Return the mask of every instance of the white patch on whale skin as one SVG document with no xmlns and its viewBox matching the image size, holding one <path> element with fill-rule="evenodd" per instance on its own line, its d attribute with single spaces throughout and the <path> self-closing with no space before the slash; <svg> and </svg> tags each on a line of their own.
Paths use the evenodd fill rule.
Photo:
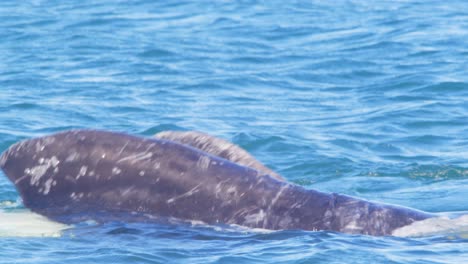
<svg viewBox="0 0 468 264">
<path fill-rule="evenodd" d="M 69 155 L 68 156 L 65 160 L 65 162 L 70 162 L 77 161 L 79 158 L 80 157 L 78 153 L 76 152 L 74 152 Z"/>
<path fill-rule="evenodd" d="M 25 174 L 31 176 L 30 183 L 31 186 L 36 185 L 34 186 L 38 186 L 40 180 L 45 174 L 49 168 L 56 168 L 60 162 L 57 158 L 56 156 L 52 156 L 52 157 L 48 159 L 46 158 L 41 158 L 39 161 L 39 165 L 35 166 L 31 168 L 26 168 L 24 171 Z"/>
<path fill-rule="evenodd" d="M 237 189 L 234 185 L 230 187 L 226 190 L 227 195 L 228 194 L 235 195 L 237 194 Z"/>
<path fill-rule="evenodd" d="M 83 198 L 85 194 L 81 192 L 79 193 L 72 192 L 70 196 L 70 198 L 71 198 L 76 201 L 78 201 L 82 198 Z"/>
<path fill-rule="evenodd" d="M 196 165 L 198 167 L 202 170 L 207 170 L 209 168 L 211 160 L 209 157 L 205 156 L 200 156 L 200 157 L 197 162 Z"/>
<path fill-rule="evenodd" d="M 117 168 L 119 167 L 114 167 L 112 170 L 112 174 L 117 175 L 121 173 L 121 169 Z"/>
<path fill-rule="evenodd" d="M 260 209 L 257 213 L 245 216 L 245 222 L 246 224 L 258 226 L 258 225 L 261 221 L 263 223 L 262 227 L 264 224 L 264 222 L 266 214 L 265 213 L 263 209 Z"/>
<path fill-rule="evenodd" d="M 82 166 L 80 169 L 80 170 L 76 177 L 76 179 L 77 181 L 80 177 L 85 176 L 88 168 L 87 166 Z"/>
<path fill-rule="evenodd" d="M 348 231 L 346 232 L 354 233 L 358 232 L 359 233 L 365 228 L 361 226 L 360 226 L 356 220 L 352 220 L 342 229 Z"/>
<path fill-rule="evenodd" d="M 49 137 L 45 137 L 41 140 L 47 145 L 49 145 L 54 143 L 55 141 L 55 137 L 51 136 L 47 136 Z"/>
<path fill-rule="evenodd" d="M 44 184 L 44 187 L 43 194 L 46 195 L 49 193 L 52 186 L 54 182 L 55 181 L 51 178 L 49 178 L 49 180 L 48 178 Z"/>
</svg>

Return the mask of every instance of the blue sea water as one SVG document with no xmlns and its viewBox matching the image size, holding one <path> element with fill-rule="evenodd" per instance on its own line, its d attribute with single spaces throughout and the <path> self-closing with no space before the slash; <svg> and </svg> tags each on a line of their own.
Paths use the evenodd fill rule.
<svg viewBox="0 0 468 264">
<path fill-rule="evenodd" d="M 467 1 L 357 1 L 114 1 L 44 1 L 38 0 L 16 1 L 0 1 L 0 152 L 19 140 L 73 128 L 97 128 L 147 136 L 166 130 L 198 130 L 229 140 L 243 147 L 264 163 L 294 183 L 321 191 L 342 193 L 376 201 L 398 204 L 432 212 L 451 212 L 468 211 L 468 7 Z M 64 232 L 61 237 L 0 237 L 0 263 L 340 263 L 463 263 L 468 261 L 468 241 L 466 237 L 441 235 L 409 238 L 360 236 L 329 232 L 281 231 L 270 233 L 238 228 L 191 225 L 109 223 L 102 225 L 79 225 Z M 0 209 L 21 209 L 22 205 L 14 186 L 0 172 Z"/>
</svg>

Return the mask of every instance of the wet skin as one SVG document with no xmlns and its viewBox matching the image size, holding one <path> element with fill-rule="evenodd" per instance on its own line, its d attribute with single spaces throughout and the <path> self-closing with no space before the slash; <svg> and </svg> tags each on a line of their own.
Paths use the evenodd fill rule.
<svg viewBox="0 0 468 264">
<path fill-rule="evenodd" d="M 21 196 L 26 207 L 51 219 L 66 223 L 74 223 L 90 219 L 102 221 L 120 219 L 131 221 L 157 221 L 162 218 L 203 221 L 208 224 L 235 224 L 248 227 L 278 230 L 283 229 L 323 230 L 372 235 L 390 235 L 396 229 L 433 216 L 424 212 L 402 207 L 375 203 L 342 195 L 325 193 L 307 189 L 249 168 L 189 146 L 168 140 L 138 137 L 120 133 L 92 130 L 74 130 L 23 141 L 12 146 L 0 156 L 0 165 L 7 176 L 15 185 Z"/>
</svg>

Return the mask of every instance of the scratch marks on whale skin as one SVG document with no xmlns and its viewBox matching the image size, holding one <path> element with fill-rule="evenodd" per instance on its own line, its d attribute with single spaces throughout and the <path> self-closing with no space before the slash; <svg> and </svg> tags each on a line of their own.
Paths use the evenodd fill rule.
<svg viewBox="0 0 468 264">
<path fill-rule="evenodd" d="M 136 162 L 152 158 L 153 157 L 153 153 L 149 151 L 152 148 L 157 145 L 153 144 L 151 144 L 143 151 L 139 153 L 127 156 L 122 158 L 116 161 L 118 162 L 115 163 L 120 163 L 126 161 L 130 161 L 131 164 L 134 164 Z M 128 145 L 130 143 L 128 142 L 127 142 L 118 153 L 117 155 L 120 156 Z"/>
<path fill-rule="evenodd" d="M 211 159 L 207 156 L 200 156 L 196 164 L 197 167 L 204 171 L 208 169 L 210 165 L 211 161 Z"/>
<path fill-rule="evenodd" d="M 135 163 L 135 162 L 151 158 L 153 155 L 151 152 L 147 153 L 143 152 L 138 154 L 132 155 L 119 159 L 116 163 L 119 163 L 130 160 L 132 162 L 130 163 Z"/>
<path fill-rule="evenodd" d="M 130 141 L 127 141 L 117 154 L 118 155 L 120 156 L 128 145 Z"/>
<path fill-rule="evenodd" d="M 199 187 L 203 184 L 201 183 L 200 183 L 185 193 L 171 198 L 166 201 L 168 205 L 169 204 L 174 203 L 176 201 L 183 198 L 191 196 L 198 192 L 199 192 Z"/>
<path fill-rule="evenodd" d="M 269 210 L 271 210 L 272 207 L 274 207 L 278 200 L 285 190 L 286 190 L 291 186 L 288 184 L 284 184 L 286 185 L 283 185 L 272 200 L 269 206 Z"/>
</svg>

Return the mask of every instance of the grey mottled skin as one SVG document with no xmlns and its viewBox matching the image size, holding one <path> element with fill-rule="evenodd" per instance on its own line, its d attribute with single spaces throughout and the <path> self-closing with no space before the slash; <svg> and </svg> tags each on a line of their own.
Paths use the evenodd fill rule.
<svg viewBox="0 0 468 264">
<path fill-rule="evenodd" d="M 270 169 L 257 160 L 249 153 L 240 147 L 228 141 L 197 131 L 164 131 L 155 135 L 156 138 L 169 140 L 194 147 L 210 154 L 216 156 L 226 159 L 234 163 L 254 169 L 266 175 L 269 175 L 279 180 L 285 180 L 283 177 Z"/>
<path fill-rule="evenodd" d="M 33 211 L 60 222 L 72 223 L 89 219 L 112 220 L 116 215 L 129 220 L 153 221 L 155 217 L 202 221 L 208 224 L 234 224 L 256 228 L 275 229 L 331 230 L 342 232 L 376 235 L 390 235 L 393 230 L 432 216 L 425 213 L 406 208 L 373 203 L 337 194 L 329 194 L 303 188 L 262 174 L 255 170 L 176 142 L 151 138 L 144 138 L 118 133 L 90 130 L 75 130 L 24 141 L 11 146 L 0 158 L 0 166 L 19 191 L 25 206 Z"/>
</svg>

